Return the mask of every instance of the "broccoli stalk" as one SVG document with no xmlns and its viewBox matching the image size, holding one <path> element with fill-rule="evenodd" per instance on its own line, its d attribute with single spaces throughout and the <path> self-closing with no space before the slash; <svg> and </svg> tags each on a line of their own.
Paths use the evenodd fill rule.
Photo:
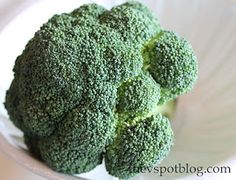
<svg viewBox="0 0 236 180">
<path fill-rule="evenodd" d="M 138 2 L 131 1 L 115 7 L 110 10 L 96 4 L 90 4 L 84 5 L 70 13 L 55 15 L 36 32 L 34 36 L 27 44 L 22 54 L 17 57 L 14 68 L 14 79 L 6 95 L 5 106 L 12 122 L 24 132 L 26 144 L 33 155 L 41 159 L 53 169 L 57 171 L 69 174 L 77 174 L 87 172 L 99 165 L 105 157 L 106 168 L 110 174 L 120 178 L 129 178 L 137 174 L 137 168 L 144 166 L 152 166 L 156 163 L 160 163 L 168 154 L 172 146 L 174 137 L 169 120 L 173 115 L 177 97 L 188 92 L 192 89 L 197 77 L 197 62 L 193 50 L 188 42 L 174 33 L 163 29 L 153 14 L 147 7 Z"/>
</svg>

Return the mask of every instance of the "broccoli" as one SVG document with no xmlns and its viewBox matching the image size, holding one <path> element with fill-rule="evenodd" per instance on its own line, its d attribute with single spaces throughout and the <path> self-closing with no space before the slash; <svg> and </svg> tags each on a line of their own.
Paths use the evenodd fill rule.
<svg viewBox="0 0 236 180">
<path fill-rule="evenodd" d="M 54 170 L 69 174 L 77 174 L 90 171 L 105 160 L 106 169 L 111 175 L 121 178 L 130 178 L 138 173 L 137 169 L 143 166 L 152 166 L 156 163 L 160 163 L 168 154 L 174 141 L 174 137 L 168 117 L 172 117 L 177 97 L 188 92 L 192 89 L 197 78 L 198 68 L 196 57 L 193 50 L 188 42 L 174 32 L 163 29 L 151 11 L 141 3 L 133 1 L 112 8 L 108 10 L 96 4 L 86 4 L 71 12 L 55 15 L 36 32 L 34 36 L 27 44 L 22 54 L 17 57 L 14 68 L 14 78 L 9 89 L 6 94 L 5 106 L 12 122 L 24 132 L 25 142 L 32 154 L 46 163 Z"/>
</svg>

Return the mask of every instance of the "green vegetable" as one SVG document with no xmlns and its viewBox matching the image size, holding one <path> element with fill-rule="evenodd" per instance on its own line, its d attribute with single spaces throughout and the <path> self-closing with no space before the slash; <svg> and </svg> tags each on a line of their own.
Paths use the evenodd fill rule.
<svg viewBox="0 0 236 180">
<path fill-rule="evenodd" d="M 110 174 L 120 178 L 129 178 L 138 173 L 136 169 L 160 163 L 167 155 L 173 143 L 173 134 L 170 123 L 167 117 L 172 117 L 175 107 L 175 98 L 180 95 L 189 92 L 192 88 L 197 78 L 197 62 L 193 50 L 188 42 L 174 33 L 163 29 L 157 20 L 147 7 L 137 2 L 128 2 L 113 8 L 109 11 L 99 5 L 93 4 L 84 5 L 70 13 L 64 13 L 60 15 L 55 15 L 36 32 L 33 38 L 29 41 L 21 55 L 17 57 L 14 68 L 14 78 L 10 87 L 6 94 L 5 106 L 12 122 L 24 132 L 25 142 L 32 154 L 46 162 L 49 166 L 57 171 L 70 174 L 87 172 L 99 165 L 105 157 L 106 168 Z"/>
</svg>

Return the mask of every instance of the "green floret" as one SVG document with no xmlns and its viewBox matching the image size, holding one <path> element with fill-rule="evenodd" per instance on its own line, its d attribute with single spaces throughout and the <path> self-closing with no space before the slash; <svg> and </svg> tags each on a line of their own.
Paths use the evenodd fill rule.
<svg viewBox="0 0 236 180">
<path fill-rule="evenodd" d="M 157 20 L 150 11 L 147 7 L 137 2 L 128 2 L 121 5 L 117 6 L 106 12 L 102 14 L 100 18 L 101 22 L 106 24 L 110 27 L 114 28 L 115 29 L 122 35 L 123 41 L 123 42 L 130 43 L 130 46 L 138 46 L 135 48 L 141 48 L 142 45 L 161 30 L 159 22 Z"/>
<path fill-rule="evenodd" d="M 113 110 L 115 108 L 116 90 L 111 84 L 97 84 L 96 89 L 91 89 L 91 92 L 88 92 L 88 99 L 84 105 L 80 107 L 80 106 L 68 113 L 63 122 L 59 124 L 55 133 L 46 139 L 39 141 L 39 148 L 41 152 L 42 159 L 50 166 L 54 169 L 61 172 L 72 174 L 86 172 L 94 168 L 102 162 L 102 154 L 105 146 L 110 142 L 115 130 L 116 121 Z"/>
<path fill-rule="evenodd" d="M 107 10 L 105 8 L 94 3 L 92 3 L 90 4 L 89 5 L 87 4 L 83 5 L 78 8 L 74 10 L 70 13 L 72 16 L 76 16 L 79 17 L 76 22 L 78 23 L 78 22 L 82 23 L 80 22 L 86 23 L 86 22 L 90 23 L 88 24 L 89 26 L 92 20 L 97 21 L 98 17 Z M 89 18 L 89 22 L 88 20 Z"/>
<path fill-rule="evenodd" d="M 18 83 L 18 79 L 19 78 L 15 77 L 12 82 L 9 89 L 6 93 L 6 100 L 5 107 L 7 110 L 11 120 L 16 126 L 25 132 L 27 129 L 23 123 L 23 120 L 21 114 L 20 116 L 19 100 L 18 93 L 18 89 L 17 85 Z"/>
<path fill-rule="evenodd" d="M 143 116 L 153 109 L 157 104 L 159 102 L 160 94 L 160 88 L 159 84 L 156 83 L 149 73 L 141 73 L 141 74 L 133 79 L 130 80 L 123 83 L 121 87 L 119 87 L 118 94 L 118 99 L 117 112 L 124 115 L 129 116 L 137 117 L 138 116 Z"/>
<path fill-rule="evenodd" d="M 15 121 L 18 121 L 17 118 L 22 117 L 23 124 L 27 129 L 26 133 L 42 136 L 47 136 L 53 132 L 55 123 L 59 122 L 66 111 L 71 108 L 77 105 L 81 98 L 84 82 L 83 84 L 83 79 L 78 79 L 80 68 L 76 64 L 77 60 L 77 56 L 72 53 L 74 51 L 78 51 L 75 45 L 77 41 L 68 35 L 70 30 L 67 30 L 63 24 L 70 24 L 70 17 L 64 14 L 60 16 L 55 16 L 46 24 L 41 27 L 40 31 L 36 32 L 35 37 L 31 40 L 30 40 L 22 54 L 17 58 L 15 67 L 14 68 L 15 76 L 18 80 L 16 84 L 18 100 L 17 101 L 19 111 Z"/>
<path fill-rule="evenodd" d="M 105 157 L 106 168 L 112 176 L 116 176 L 120 178 L 125 179 L 129 178 L 137 174 L 139 170 L 145 167 L 149 167 L 156 163 L 160 163 L 167 155 L 173 142 L 173 132 L 170 125 L 169 120 L 160 114 L 158 114 L 142 120 L 133 124 L 127 124 L 122 127 L 117 134 L 117 136 L 114 141 L 107 149 Z"/>
<path fill-rule="evenodd" d="M 152 12 L 145 6 L 138 2 L 131 1 L 120 5 L 108 10 L 96 4 L 88 4 L 76 9 L 70 13 L 55 15 L 36 32 L 34 36 L 27 44 L 22 54 L 17 57 L 14 68 L 14 78 L 9 89 L 6 94 L 6 100 L 5 105 L 11 120 L 24 134 L 25 143 L 32 154 L 43 161 L 54 170 L 69 174 L 75 174 L 87 172 L 91 170 L 101 163 L 104 157 L 108 173 L 120 178 L 129 178 L 138 173 L 138 168 L 152 166 L 156 163 L 160 163 L 167 155 L 173 142 L 173 135 L 168 118 L 172 118 L 175 110 L 177 96 L 190 91 L 197 77 L 197 67 L 196 58 L 190 45 L 182 38 L 171 32 L 163 30 Z"/>
<path fill-rule="evenodd" d="M 190 44 L 184 39 L 178 36 L 176 33 L 168 31 L 163 31 L 155 36 L 146 46 L 143 53 L 145 60 L 145 67 L 151 74 L 158 84 L 159 83 L 161 86 L 161 98 L 159 103 L 162 104 L 169 100 L 173 99 L 182 94 L 186 93 L 192 89 L 195 82 L 197 78 L 197 73 L 198 69 L 196 57 L 192 48 Z"/>
</svg>

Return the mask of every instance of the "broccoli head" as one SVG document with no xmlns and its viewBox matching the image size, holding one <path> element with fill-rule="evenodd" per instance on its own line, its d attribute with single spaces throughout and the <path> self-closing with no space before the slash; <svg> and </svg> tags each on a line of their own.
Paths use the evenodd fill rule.
<svg viewBox="0 0 236 180">
<path fill-rule="evenodd" d="M 5 106 L 12 122 L 24 132 L 25 142 L 32 154 L 45 162 L 52 168 L 60 172 L 71 174 L 87 172 L 99 165 L 105 159 L 106 168 L 111 175 L 122 178 L 129 178 L 138 173 L 136 169 L 145 166 L 152 166 L 166 157 L 173 143 L 173 134 L 170 123 L 167 117 L 171 117 L 175 106 L 175 98 L 191 90 L 197 78 L 197 62 L 193 50 L 188 42 L 174 33 L 163 29 L 151 11 L 145 6 L 135 1 L 125 3 L 108 10 L 96 4 L 86 4 L 71 12 L 55 15 L 36 32 L 34 36 L 27 44 L 22 54 L 17 57 L 14 68 L 14 78 L 9 89 L 6 94 Z"/>
</svg>

